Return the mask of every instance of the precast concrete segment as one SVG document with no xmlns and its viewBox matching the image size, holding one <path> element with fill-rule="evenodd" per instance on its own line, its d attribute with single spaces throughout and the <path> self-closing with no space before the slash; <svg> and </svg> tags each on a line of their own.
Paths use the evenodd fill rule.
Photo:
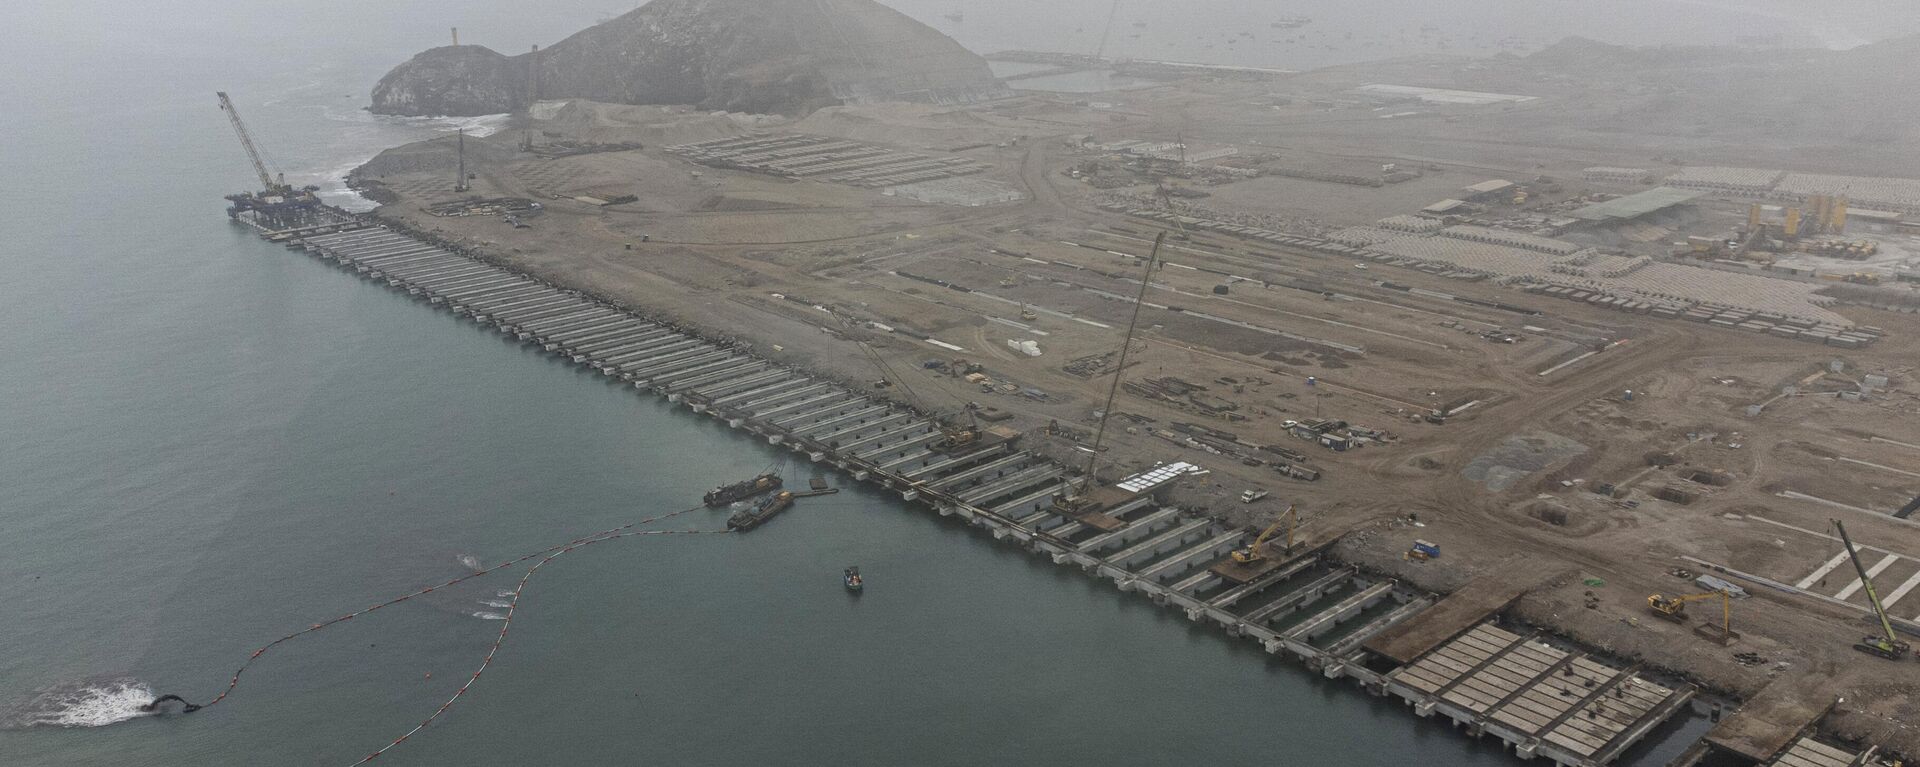
<svg viewBox="0 0 1920 767">
<path fill-rule="evenodd" d="M 810 426 L 804 433 L 795 429 L 795 435 L 833 446 L 838 447 L 843 440 L 854 439 L 873 430 L 881 428 L 911 416 L 895 410 L 889 405 L 881 404 L 836 417 L 828 421 Z"/>
<path fill-rule="evenodd" d="M 1211 524 L 1210 520 L 1202 518 L 1183 522 L 1153 537 L 1135 544 L 1105 559 L 1122 567 L 1133 567 L 1134 563 L 1149 559 L 1172 548 L 1188 543 L 1195 534 L 1203 534 Z"/>
<path fill-rule="evenodd" d="M 558 294 L 542 286 L 526 293 L 514 295 L 506 295 L 467 302 L 469 307 L 479 313 L 490 317 L 496 314 L 549 305 L 555 301 L 567 298 L 562 294 Z"/>
<path fill-rule="evenodd" d="M 1025 495 L 1017 496 L 991 508 L 995 513 L 1020 519 L 1021 524 L 1031 527 L 1051 515 L 1045 511 L 1051 504 L 1052 498 L 1066 489 L 1064 483 L 1052 483 L 1029 491 Z"/>
<path fill-rule="evenodd" d="M 1139 571 L 1139 577 L 1160 581 L 1186 572 L 1197 563 L 1205 564 L 1225 555 L 1239 545 L 1247 533 L 1240 530 L 1230 530 L 1216 535 Z"/>
<path fill-rule="evenodd" d="M 1009 449 L 1002 445 L 996 445 L 991 448 L 962 455 L 950 455 L 941 460 L 908 472 L 903 475 L 908 480 L 918 482 L 925 481 L 943 474 L 948 471 L 971 463 L 975 463 L 995 457 Z"/>
<path fill-rule="evenodd" d="M 435 293 L 443 294 L 496 284 L 533 284 L 533 281 L 520 276 L 488 267 L 480 267 L 442 275 L 428 289 Z"/>
<path fill-rule="evenodd" d="M 1243 622 L 1255 625 L 1264 624 L 1283 611 L 1290 612 L 1320 599 L 1332 590 L 1353 580 L 1358 572 L 1351 568 L 1340 568 L 1297 589 L 1290 591 L 1242 616 Z"/>
<path fill-rule="evenodd" d="M 675 333 L 648 333 L 635 336 L 625 337 L 618 340 L 591 344 L 581 348 L 575 358 L 592 361 L 595 367 L 617 366 L 631 362 L 642 362 L 653 359 L 662 359 L 667 355 L 681 353 L 697 353 L 711 348 L 696 339 Z"/>
<path fill-rule="evenodd" d="M 635 383 L 637 387 L 648 386 L 663 387 L 663 382 L 722 370 L 741 364 L 744 357 L 724 349 L 717 349 L 703 356 L 686 358 L 641 369 L 646 372 L 622 373 L 604 370 L 609 375 L 614 375 Z"/>
<path fill-rule="evenodd" d="M 886 472 L 885 466 L 904 456 L 915 456 L 927 454 L 926 446 L 933 440 L 928 436 L 902 435 L 898 441 L 882 441 L 866 451 L 852 454 L 852 460 L 879 471 Z M 898 481 L 888 483 L 898 488 Z"/>
<path fill-rule="evenodd" d="M 794 427 L 803 427 L 819 420 L 846 412 L 846 408 L 858 408 L 866 406 L 870 399 L 836 387 L 818 396 L 790 403 L 768 414 L 779 416 L 767 422 L 772 426 L 790 434 L 794 434 Z"/>
<path fill-rule="evenodd" d="M 540 328 L 542 337 L 554 340 L 564 336 L 572 336 L 617 327 L 622 323 L 631 319 L 628 315 L 603 305 L 595 305 L 590 315 L 560 323 L 547 324 Z"/>
<path fill-rule="evenodd" d="M 655 378 L 654 385 L 662 387 L 668 394 L 680 394 L 697 387 L 718 381 L 750 374 L 766 369 L 771 363 L 742 355 L 738 355 L 730 359 L 732 364 L 705 372 L 693 370 Z"/>
<path fill-rule="evenodd" d="M 545 286 L 528 280 L 504 285 L 432 291 L 445 296 L 461 305 L 481 308 L 499 306 L 504 302 L 518 300 L 533 296 L 545 295 L 549 289 Z"/>
<path fill-rule="evenodd" d="M 452 299 L 465 300 L 507 287 L 521 289 L 546 287 L 541 283 L 518 275 L 501 272 L 488 267 L 443 280 L 425 288 L 431 292 Z"/>
<path fill-rule="evenodd" d="M 1318 564 L 1318 557 L 1306 557 L 1263 575 L 1256 579 L 1229 589 L 1211 598 L 1208 602 L 1209 606 L 1218 609 L 1227 609 L 1250 597 L 1255 596 L 1276 585 L 1287 581 Z"/>
<path fill-rule="evenodd" d="M 846 427 L 864 425 L 867 419 L 892 412 L 891 405 L 876 402 L 862 397 L 861 402 L 867 406 L 856 409 L 840 412 L 790 428 L 789 433 L 796 437 L 824 439 L 843 435 L 839 430 Z"/>
<path fill-rule="evenodd" d="M 437 251 L 400 251 L 395 253 L 367 258 L 353 258 L 348 261 L 357 271 L 384 276 L 430 276 L 436 274 L 493 272 L 498 274 L 498 270 Z"/>
<path fill-rule="evenodd" d="M 376 279 L 384 279 L 387 286 L 405 286 L 409 292 L 419 292 L 428 296 L 442 296 L 455 306 L 466 303 L 468 299 L 493 290 L 504 290 L 509 287 L 515 290 L 525 290 L 541 284 L 497 273 L 490 268 L 485 271 L 476 271 L 427 285 L 412 284 L 403 277 L 370 273 Z"/>
<path fill-rule="evenodd" d="M 475 312 L 484 312 L 486 306 L 498 305 L 503 302 L 539 293 L 545 289 L 536 283 L 519 282 L 515 284 L 442 292 L 457 309 Z"/>
<path fill-rule="evenodd" d="M 429 265 L 448 267 L 457 266 L 472 268 L 486 268 L 469 260 L 456 257 L 434 248 L 398 246 L 389 249 L 372 251 L 338 251 L 331 254 L 337 261 L 354 267 L 356 271 L 383 270 L 398 267 Z"/>
<path fill-rule="evenodd" d="M 385 273 L 394 269 L 417 268 L 423 267 L 436 268 L 461 267 L 471 269 L 486 268 L 471 261 L 452 256 L 436 249 L 410 248 L 401 247 L 378 252 L 343 252 L 334 254 L 334 259 L 360 273 Z"/>
<path fill-rule="evenodd" d="M 747 391 L 775 382 L 793 380 L 796 375 L 793 371 L 783 368 L 774 368 L 758 374 L 715 383 L 690 392 L 690 395 L 708 401 L 733 393 Z"/>
<path fill-rule="evenodd" d="M 709 406 L 716 408 L 728 408 L 750 415 L 757 409 L 774 405 L 799 397 L 809 396 L 827 389 L 829 385 L 801 375 L 792 380 L 753 390 L 729 395 L 715 399 Z"/>
<path fill-rule="evenodd" d="M 643 358 L 624 366 L 602 365 L 602 371 L 611 376 L 619 376 L 631 381 L 647 381 L 659 376 L 731 359 L 734 355 L 731 351 L 705 345 L 674 354 Z"/>
<path fill-rule="evenodd" d="M 570 322 L 597 309 L 596 305 L 577 296 L 568 296 L 564 299 L 541 307 L 533 307 L 513 312 L 503 313 L 495 318 L 503 331 L 526 334 L 523 338 L 532 336 L 540 326 L 557 321 Z"/>
<path fill-rule="evenodd" d="M 527 280 L 511 275 L 504 275 L 488 270 L 475 276 L 464 278 L 427 289 L 429 296 L 444 299 L 455 293 L 464 293 L 476 290 L 487 290 L 501 287 L 527 284 Z"/>
<path fill-rule="evenodd" d="M 451 276 L 461 274 L 502 273 L 496 269 L 442 253 L 432 251 L 416 255 L 400 255 L 375 259 L 352 261 L 357 269 L 379 273 L 384 276 L 411 279 L 430 279 L 438 275 Z"/>
<path fill-rule="evenodd" d="M 503 330 L 517 331 L 539 321 L 572 316 L 587 312 L 592 305 L 574 296 L 568 296 L 543 305 L 498 312 L 494 318 Z"/>
<path fill-rule="evenodd" d="M 1390 611 L 1374 618 L 1351 633 L 1326 647 L 1327 653 L 1333 657 L 1349 658 L 1368 640 L 1381 632 L 1411 617 L 1415 614 L 1431 606 L 1432 601 L 1423 597 L 1407 601 Z"/>
<path fill-rule="evenodd" d="M 1285 638 L 1298 641 L 1309 641 L 1334 628 L 1340 623 L 1359 614 L 1379 601 L 1390 596 L 1395 584 L 1389 582 L 1380 582 L 1364 588 L 1328 608 L 1317 613 L 1282 633 Z"/>
<path fill-rule="evenodd" d="M 892 427 L 856 440 L 841 443 L 838 449 L 842 452 L 862 459 L 862 453 L 876 447 L 899 447 L 899 441 L 893 441 L 890 446 L 889 440 L 903 441 L 917 437 L 930 440 L 940 433 L 933 428 L 933 422 L 928 419 L 906 416 Z"/>
<path fill-rule="evenodd" d="M 404 285 L 420 287 L 423 280 L 436 280 L 435 284 L 450 284 L 466 278 L 500 274 L 497 270 L 435 260 L 423 260 L 404 263 L 396 266 L 380 265 L 361 265 L 355 269 L 369 279 L 386 281 L 389 286 L 396 287 Z"/>
<path fill-rule="evenodd" d="M 682 357 L 715 352 L 715 347 L 705 342 L 686 336 L 675 334 L 630 343 L 593 352 L 592 356 L 596 367 L 610 369 L 628 365 L 638 367 Z"/>
<path fill-rule="evenodd" d="M 1186 595 L 1192 595 L 1215 584 L 1220 580 L 1218 576 L 1205 569 L 1175 583 L 1170 587 L 1171 591 Z"/>
<path fill-rule="evenodd" d="M 819 390 L 806 393 L 802 396 L 784 397 L 763 409 L 752 412 L 749 417 L 753 420 L 762 422 L 770 427 L 784 431 L 786 423 L 796 423 L 818 412 L 826 412 L 849 400 L 864 399 L 836 386 L 824 385 Z"/>
<path fill-rule="evenodd" d="M 488 311 L 489 316 L 497 322 L 511 323 L 517 319 L 535 313 L 547 312 L 557 309 L 577 310 L 581 303 L 575 297 L 564 295 L 550 295 L 495 308 Z"/>
<path fill-rule="evenodd" d="M 578 296 L 570 294 L 562 294 L 545 304 L 499 313 L 497 318 L 517 324 L 540 320 L 581 314 L 595 307 L 593 303 Z"/>
<path fill-rule="evenodd" d="M 550 329 L 579 323 L 585 321 L 596 321 L 605 316 L 603 307 L 587 302 L 581 302 L 563 312 L 557 312 L 519 319 L 515 323 L 526 338 L 535 338 L 545 333 Z"/>
<path fill-rule="evenodd" d="M 1054 464 L 1041 464 L 1027 467 L 1006 476 L 956 494 L 969 505 L 982 505 L 990 501 L 1004 497 L 1039 482 L 1048 482 L 1059 477 L 1064 471 Z"/>
<path fill-rule="evenodd" d="M 604 306 L 587 299 L 578 299 L 577 304 L 564 313 L 550 314 L 543 316 L 521 318 L 517 323 L 524 329 L 533 333 L 543 335 L 557 329 L 593 322 L 606 322 L 611 315 Z"/>
<path fill-rule="evenodd" d="M 399 239 L 323 245 L 312 247 L 326 257 L 350 261 L 379 257 L 384 255 L 403 252 L 432 253 L 458 258 L 454 255 L 439 248 L 403 238 Z"/>
<path fill-rule="evenodd" d="M 612 350 L 644 344 L 669 343 L 692 340 L 683 335 L 644 323 L 631 322 L 612 330 L 600 331 L 588 336 L 570 339 L 564 342 L 562 350 L 573 355 L 574 362 L 584 362 L 592 356 Z"/>
<path fill-rule="evenodd" d="M 934 479 L 928 483 L 930 489 L 945 492 L 958 488 L 964 484 L 997 472 L 1001 472 L 1018 467 L 1035 459 L 1031 454 L 1021 451 L 980 465 Z"/>
<path fill-rule="evenodd" d="M 1077 548 L 1081 553 L 1097 554 L 1103 550 L 1128 545 L 1154 533 L 1167 523 L 1171 523 L 1179 513 L 1177 509 L 1169 507 L 1162 507 L 1132 524 L 1122 528 L 1101 534 L 1079 543 Z"/>
<path fill-rule="evenodd" d="M 919 461 L 917 468 L 931 463 L 932 459 L 940 454 L 927 448 L 935 435 L 929 435 L 930 439 L 913 445 L 911 450 L 887 458 L 883 461 L 876 459 L 865 459 L 877 463 L 881 470 L 896 474 L 904 474 L 907 466 Z"/>
<path fill-rule="evenodd" d="M 567 339 L 598 337 L 601 333 L 624 332 L 630 328 L 630 317 L 614 312 L 604 311 L 590 321 L 539 331 L 537 338 L 547 351 L 558 352 L 568 343 Z"/>
</svg>

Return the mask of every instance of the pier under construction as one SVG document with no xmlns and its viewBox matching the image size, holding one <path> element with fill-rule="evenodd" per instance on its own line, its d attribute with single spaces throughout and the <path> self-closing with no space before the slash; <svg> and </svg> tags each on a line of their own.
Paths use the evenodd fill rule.
<svg viewBox="0 0 1920 767">
<path fill-rule="evenodd" d="M 1608 764 L 1697 700 L 1696 689 L 1505 624 L 1498 617 L 1511 598 L 1489 600 L 1469 593 L 1443 599 L 1332 560 L 1326 544 L 1279 549 L 1249 566 L 1227 556 L 1251 545 L 1253 533 L 1165 504 L 1159 491 L 1202 468 L 1184 463 L 1168 464 L 1065 502 L 1083 484 L 1077 472 L 1021 448 L 1017 438 L 982 439 L 956 448 L 942 420 L 853 385 L 776 363 L 735 347 L 330 208 L 282 229 L 263 218 L 238 217 L 268 239 L 308 253 L 643 392 L 665 398 L 950 517 L 1060 564 L 1081 569 L 1275 654 L 1293 657 L 1329 678 L 1352 678 L 1372 694 L 1403 698 L 1417 715 L 1442 715 L 1475 736 L 1497 736 L 1518 755 L 1570 766 Z"/>
</svg>

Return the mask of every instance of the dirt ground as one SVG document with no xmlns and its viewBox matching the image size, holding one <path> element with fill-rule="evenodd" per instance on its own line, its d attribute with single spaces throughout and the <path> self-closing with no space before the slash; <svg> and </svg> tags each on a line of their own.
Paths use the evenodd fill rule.
<svg viewBox="0 0 1920 767">
<path fill-rule="evenodd" d="M 1840 732 L 1915 754 L 1920 663 L 1876 660 L 1850 648 L 1869 628 L 1851 564 L 1839 563 L 1831 518 L 1843 520 L 1897 617 L 1920 618 L 1920 526 L 1888 515 L 1920 494 L 1920 318 L 1842 305 L 1833 310 L 1887 334 L 1869 349 L 1846 351 L 1699 324 L 1608 311 L 1504 288 L 1203 233 L 1174 231 L 1150 284 L 1125 382 L 1172 377 L 1205 388 L 1196 400 L 1121 393 L 1101 474 L 1113 478 L 1172 459 L 1197 462 L 1213 472 L 1180 487 L 1176 500 L 1242 524 L 1259 524 L 1297 503 L 1310 540 L 1345 536 L 1341 555 L 1437 591 L 1523 564 L 1561 573 L 1520 602 L 1516 617 L 1736 695 L 1749 696 L 1778 676 L 1823 675 L 1846 701 L 1832 724 Z M 1484 178 L 1577 177 L 1587 165 L 1645 166 L 1652 155 L 1716 156 L 1734 141 L 1654 125 L 1636 135 L 1561 127 L 1610 106 L 1572 88 L 1479 72 L 1484 88 L 1540 95 L 1524 105 L 1432 108 L 1416 119 L 1382 119 L 1372 107 L 1316 105 L 1362 82 L 1442 83 L 1425 61 L 1256 81 L 1202 80 L 1115 95 L 1109 106 L 1088 106 L 1084 96 L 1038 94 L 972 108 L 843 107 L 796 124 L 635 110 L 531 123 L 480 141 L 472 195 L 539 199 L 546 210 L 519 230 L 492 216 L 436 217 L 423 206 L 450 200 L 451 146 L 410 146 L 405 164 L 377 159 L 361 173 L 399 196 L 379 214 L 479 247 L 525 270 L 752 344 L 770 357 L 861 382 L 882 377 L 852 339 L 868 339 L 929 409 L 953 413 L 972 403 L 1009 412 L 1033 448 L 1065 454 L 1093 428 L 1113 371 L 1076 376 L 1068 363 L 1118 350 L 1156 224 L 1097 208 L 1102 192 L 1068 172 L 1097 155 L 1078 139 L 1205 142 L 1300 163 L 1415 164 L 1429 170 L 1417 181 L 1375 188 L 1275 176 L 1207 188 L 1206 208 L 1327 229 L 1411 212 Z M 658 145 L 540 160 L 516 149 L 527 134 L 587 134 L 595 141 L 702 141 L 758 129 L 803 132 L 967 157 L 991 167 L 981 178 L 1021 191 L 1023 202 L 974 207 L 927 204 L 870 189 L 691 164 Z M 1732 577 L 1753 594 L 1731 608 L 1739 643 L 1723 648 L 1648 614 L 1646 596 L 1702 591 L 1674 572 L 1704 573 L 1720 566 L 1805 590 L 1796 594 Z M 1305 483 L 1244 461 L 1183 441 L 1178 422 L 1301 453 L 1323 478 Z M 1382 433 L 1362 447 L 1338 453 L 1288 435 L 1287 421 L 1335 419 Z M 977 362 L 998 386 L 988 390 L 925 363 Z M 1740 164 L 1788 166 L 1798 159 L 1790 148 L 1760 147 Z M 1415 537 L 1438 543 L 1442 558 L 1414 564 L 1401 557 Z M 1859 402 L 1838 397 L 1872 372 L 1890 383 Z M 1245 488 L 1270 488 L 1274 497 L 1248 507 L 1236 500 Z M 637 200 L 608 208 L 570 198 L 623 195 Z M 963 352 L 865 326 L 869 322 L 926 336 Z M 1692 622 L 1718 621 L 1718 604 L 1696 602 Z M 1038 358 L 1009 349 L 1008 340 L 1038 342 Z M 1424 415 L 1475 402 L 1438 425 Z M 1451 300 L 1450 295 L 1501 303 L 1537 314 Z M 1520 335 L 1512 345 L 1481 337 L 1493 329 Z M 1545 372 L 1592 349 L 1598 355 Z M 1147 179 L 1125 191 L 1152 194 Z"/>
</svg>

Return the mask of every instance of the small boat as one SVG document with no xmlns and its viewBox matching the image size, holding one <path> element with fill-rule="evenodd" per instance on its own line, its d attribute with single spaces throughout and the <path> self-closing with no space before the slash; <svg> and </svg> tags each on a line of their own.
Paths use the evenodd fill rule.
<svg viewBox="0 0 1920 767">
<path fill-rule="evenodd" d="M 774 473 L 766 473 L 753 478 L 732 484 L 717 487 L 707 492 L 703 497 L 704 504 L 711 508 L 717 508 L 779 488 L 783 485 L 779 475 Z"/>
<path fill-rule="evenodd" d="M 863 588 L 863 580 L 861 575 L 857 566 L 846 568 L 843 574 L 843 580 L 846 590 L 857 593 L 861 592 Z"/>
<path fill-rule="evenodd" d="M 727 529 L 735 531 L 750 531 L 791 506 L 794 495 L 786 491 L 780 491 L 763 499 L 751 508 L 741 510 L 730 516 L 727 522 Z"/>
</svg>

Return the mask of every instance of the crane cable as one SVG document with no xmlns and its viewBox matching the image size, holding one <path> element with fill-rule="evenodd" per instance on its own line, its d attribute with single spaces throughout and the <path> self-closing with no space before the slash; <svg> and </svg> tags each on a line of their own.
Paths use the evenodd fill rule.
<svg viewBox="0 0 1920 767">
<path fill-rule="evenodd" d="M 533 552 L 488 568 L 480 570 L 382 602 L 366 608 L 321 622 L 283 636 L 255 650 L 233 674 L 227 687 L 205 705 L 196 705 L 177 695 L 162 695 L 140 708 L 144 711 L 155 711 L 162 702 L 170 700 L 182 703 L 187 714 L 219 704 L 230 696 L 238 686 L 242 674 L 264 655 L 277 646 L 301 636 L 318 631 L 363 615 L 546 555 L 550 559 L 574 548 L 600 541 L 624 536 L 633 528 L 683 515 L 705 507 L 701 506 L 651 517 L 575 539 L 567 543 Z M 519 597 L 516 588 L 515 601 Z"/>
</svg>

